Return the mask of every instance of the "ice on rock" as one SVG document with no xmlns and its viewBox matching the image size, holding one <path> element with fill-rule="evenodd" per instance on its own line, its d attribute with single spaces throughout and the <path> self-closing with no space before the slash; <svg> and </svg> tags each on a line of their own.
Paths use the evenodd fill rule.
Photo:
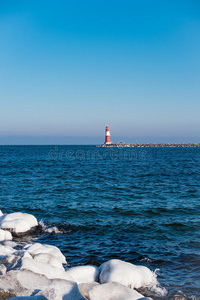
<svg viewBox="0 0 200 300">
<path fill-rule="evenodd" d="M 11 247 L 9 246 L 0 245 L 0 256 L 5 256 L 10 255 L 16 251 Z"/>
<path fill-rule="evenodd" d="M 49 254 L 53 256 L 59 261 L 63 264 L 66 264 L 66 260 L 65 257 L 57 247 L 49 245 L 43 244 L 45 245 L 43 245 L 39 243 L 34 243 L 36 244 L 28 245 L 23 249 L 26 249 L 32 256 L 36 256 L 38 254 L 43 254 L 41 253 L 48 254 Z"/>
<path fill-rule="evenodd" d="M 29 290 L 21 285 L 17 278 L 17 276 L 21 271 L 12 270 L 3 275 L 0 276 L 0 290 L 2 290 L 5 292 L 11 292 L 17 296 L 30 296 L 33 292 L 33 290 Z"/>
<path fill-rule="evenodd" d="M 7 240 L 3 242 L 3 245 L 8 246 L 13 248 L 17 246 L 17 243 L 13 241 Z"/>
<path fill-rule="evenodd" d="M 0 217 L 0 228 L 9 230 L 10 231 L 17 234 L 20 234 L 28 232 L 30 229 L 38 225 L 37 219 L 32 215 L 30 214 L 18 212 L 14 213 L 8 214 L 2 214 Z"/>
<path fill-rule="evenodd" d="M 12 240 L 12 236 L 10 232 L 2 229 L 0 229 L 0 241 L 8 240 Z"/>
<path fill-rule="evenodd" d="M 62 264 L 56 257 L 51 255 L 51 254 L 44 253 L 40 253 L 40 254 L 33 255 L 33 259 L 40 262 L 51 265 L 51 266 L 55 267 L 64 271 L 64 268 Z"/>
<path fill-rule="evenodd" d="M 99 285 L 99 283 L 97 282 L 94 282 L 90 283 L 83 283 L 78 285 L 78 288 L 81 294 L 87 299 L 89 299 L 89 291 L 95 286 Z"/>
<path fill-rule="evenodd" d="M 156 278 L 154 274 L 151 270 L 144 266 L 137 266 L 130 263 L 126 262 L 116 259 L 112 259 L 104 263 L 100 266 L 100 271 L 99 280 L 101 284 L 111 282 L 116 282 L 120 283 L 125 286 L 133 289 L 135 288 L 146 287 L 150 287 L 154 286 L 158 283 Z"/>
<path fill-rule="evenodd" d="M 32 258 L 27 257 L 23 257 L 22 260 L 22 264 L 21 269 L 25 269 L 30 270 L 33 272 L 44 275 L 49 279 L 57 278 L 62 279 L 74 281 L 74 279 L 68 274 L 65 271 L 58 268 L 47 263 L 44 263 L 40 261 L 38 261 Z"/>
<path fill-rule="evenodd" d="M 4 264 L 0 264 L 0 275 L 2 275 L 6 274 L 7 269 L 5 265 Z"/>
<path fill-rule="evenodd" d="M 59 299 L 68 300 L 85 300 L 87 299 L 83 297 L 79 291 L 77 284 L 74 282 L 67 281 L 54 279 L 50 286 L 44 290 L 36 294 L 39 295 L 44 295 L 47 299 L 52 300 L 61 300 Z"/>
<path fill-rule="evenodd" d="M 114 300 L 112 299 L 119 300 L 146 300 L 144 299 L 148 300 L 148 298 L 146 298 L 141 294 L 136 291 L 122 285 L 122 284 L 115 282 L 111 282 L 104 284 L 95 286 L 89 291 L 89 295 L 88 299 L 91 300 Z"/>
<path fill-rule="evenodd" d="M 39 290 L 36 295 L 42 295 L 46 297 L 46 298 L 50 300 L 52 299 L 57 300 L 64 299 L 69 300 L 71 299 L 76 300 L 81 300 L 85 299 L 85 298 L 81 296 L 80 292 L 79 292 L 77 284 L 74 282 L 61 279 L 48 279 L 46 276 L 34 273 L 34 272 L 27 270 L 22 270 L 17 274 L 17 278 L 21 286 L 31 291 L 32 290 Z"/>
<path fill-rule="evenodd" d="M 96 281 L 98 281 L 99 271 L 98 267 L 89 265 L 85 265 L 87 266 L 79 266 L 70 268 L 66 270 L 66 274 L 72 276 L 77 284 L 86 283 L 90 283 Z"/>
<path fill-rule="evenodd" d="M 79 292 L 77 284 L 74 282 L 69 281 L 60 279 L 48 279 L 45 275 L 37 274 L 29 270 L 16 270 L 14 271 L 10 271 L 4 275 L 1 275 L 0 279 L 0 289 L 6 292 L 13 292 L 17 297 L 26 296 L 43 296 L 50 300 L 52 299 L 57 300 L 63 299 L 70 300 L 81 300 L 85 299 Z"/>
<path fill-rule="evenodd" d="M 36 296 L 38 295 L 34 296 L 21 296 L 8 298 L 11 300 L 48 300 L 45 296 L 41 295 Z"/>
</svg>

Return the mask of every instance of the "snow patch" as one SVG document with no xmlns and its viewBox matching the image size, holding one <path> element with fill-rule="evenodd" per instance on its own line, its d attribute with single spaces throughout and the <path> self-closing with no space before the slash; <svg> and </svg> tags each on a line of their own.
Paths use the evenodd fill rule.
<svg viewBox="0 0 200 300">
<path fill-rule="evenodd" d="M 101 284 L 111 282 L 116 282 L 120 283 L 125 286 L 133 289 L 136 288 L 147 287 L 151 287 L 158 283 L 155 275 L 151 270 L 144 266 L 137 266 L 130 263 L 126 262 L 116 259 L 112 259 L 104 263 L 100 266 L 100 273 L 99 280 Z"/>
<path fill-rule="evenodd" d="M 8 240 L 12 240 L 12 236 L 10 232 L 2 229 L 0 229 L 0 241 Z"/>
<path fill-rule="evenodd" d="M 37 219 L 32 215 L 30 214 L 18 212 L 14 213 L 8 214 L 2 214 L 0 217 L 0 228 L 9 230 L 10 231 L 17 234 L 20 234 L 28 232 L 30 229 L 38 225 Z"/>
<path fill-rule="evenodd" d="M 141 294 L 136 291 L 131 289 L 124 286 L 119 283 L 115 282 L 112 282 L 104 284 L 95 286 L 89 291 L 89 300 L 114 300 L 112 299 L 119 300 L 139 300 L 139 299 L 143 300 L 147 299 L 146 300 L 149 298 L 146 298 Z"/>
<path fill-rule="evenodd" d="M 49 279 L 57 278 L 62 279 L 74 281 L 74 279 L 68 274 L 65 271 L 46 263 L 41 262 L 33 259 L 34 258 L 23 257 L 22 260 L 22 264 L 21 269 L 25 269 L 30 270 L 33 272 L 44 275 Z"/>
<path fill-rule="evenodd" d="M 86 283 L 91 283 L 97 281 L 98 281 L 99 271 L 98 267 L 89 265 L 85 265 L 87 266 L 79 266 L 70 268 L 66 270 L 66 274 L 72 276 L 77 284 Z"/>
<path fill-rule="evenodd" d="M 8 246 L 0 245 L 0 256 L 6 256 L 11 254 L 15 252 L 15 251 L 12 247 Z"/>
<path fill-rule="evenodd" d="M 35 244 L 25 246 L 24 249 L 25 249 L 33 256 L 44 253 L 45 254 L 49 254 L 53 256 L 59 261 L 63 264 L 66 264 L 66 260 L 65 257 L 57 247 L 49 245 L 43 244 L 45 245 L 43 245 L 39 243 L 35 243 Z"/>
</svg>

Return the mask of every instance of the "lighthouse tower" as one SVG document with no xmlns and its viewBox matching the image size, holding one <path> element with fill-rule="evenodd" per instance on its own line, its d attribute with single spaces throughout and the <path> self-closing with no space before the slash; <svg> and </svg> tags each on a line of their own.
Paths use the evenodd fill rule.
<svg viewBox="0 0 200 300">
<path fill-rule="evenodd" d="M 110 130 L 108 124 L 105 129 L 105 144 L 107 145 L 111 144 L 110 137 Z"/>
</svg>

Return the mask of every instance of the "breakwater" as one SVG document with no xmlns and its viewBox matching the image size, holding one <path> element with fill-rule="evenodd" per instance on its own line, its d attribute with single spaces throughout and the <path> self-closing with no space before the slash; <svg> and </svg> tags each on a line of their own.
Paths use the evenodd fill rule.
<svg viewBox="0 0 200 300">
<path fill-rule="evenodd" d="M 177 147 L 181 148 L 186 147 L 200 147 L 200 143 L 113 143 L 109 144 L 101 144 L 96 147 L 109 147 L 107 148 L 114 147 L 148 147 Z"/>
</svg>

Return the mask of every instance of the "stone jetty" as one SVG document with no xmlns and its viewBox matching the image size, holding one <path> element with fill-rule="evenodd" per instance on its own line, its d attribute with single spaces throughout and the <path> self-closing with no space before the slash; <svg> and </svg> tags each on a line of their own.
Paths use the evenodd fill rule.
<svg viewBox="0 0 200 300">
<path fill-rule="evenodd" d="M 180 147 L 178 148 L 187 147 L 200 147 L 200 143 L 112 143 L 110 144 L 103 144 L 96 146 L 99 147 L 104 147 L 108 148 L 115 147 L 137 147 L 135 148 L 144 147 Z"/>
</svg>

